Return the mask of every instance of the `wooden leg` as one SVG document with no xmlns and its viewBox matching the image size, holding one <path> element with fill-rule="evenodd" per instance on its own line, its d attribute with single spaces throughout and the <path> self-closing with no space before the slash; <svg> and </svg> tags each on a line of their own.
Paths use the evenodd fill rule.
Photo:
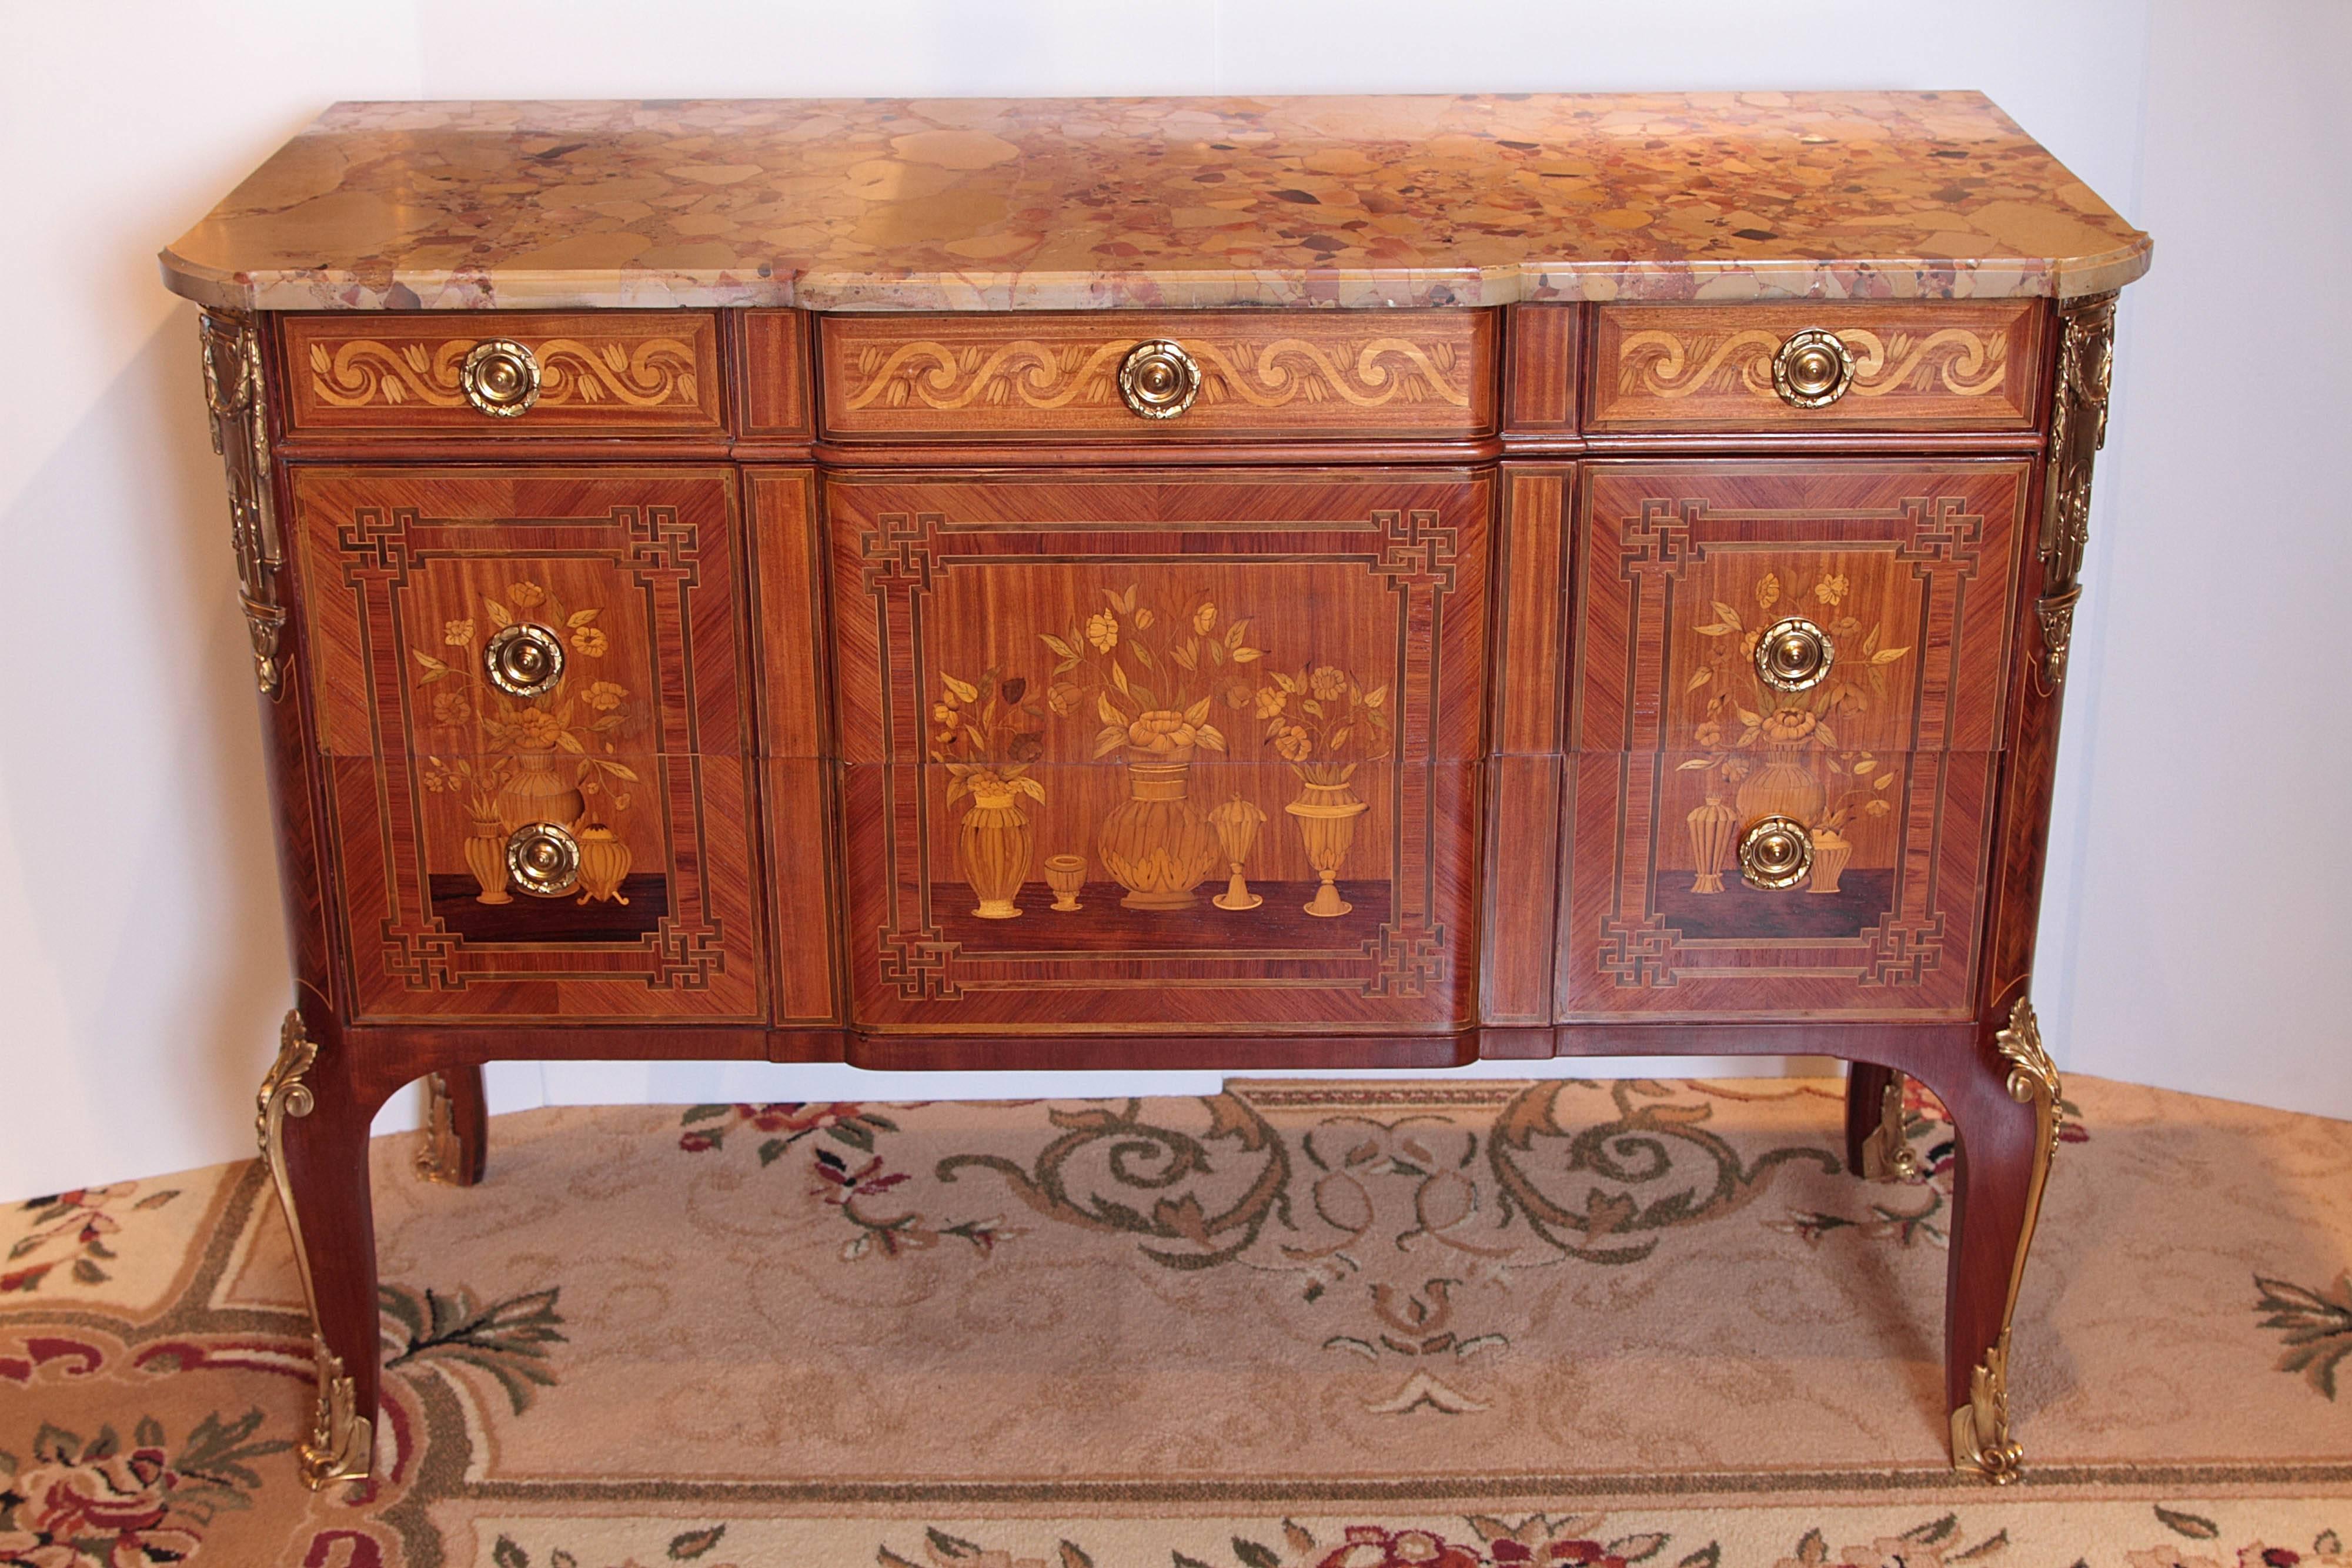
<svg viewBox="0 0 2352 1568">
<path fill-rule="evenodd" d="M 289 1011 L 282 1030 L 280 1051 L 259 1092 L 258 1131 L 262 1151 L 271 1168 L 313 1321 L 318 1392 L 311 1426 L 298 1451 L 302 1478 L 314 1490 L 370 1476 L 380 1381 L 380 1333 L 368 1154 L 370 1124 L 381 1097 L 359 1090 L 348 1055 L 331 1032 Z"/>
<path fill-rule="evenodd" d="M 425 1179 L 458 1186 L 477 1186 L 483 1177 L 487 1155 L 487 1103 L 480 1066 L 473 1063 L 443 1070 L 426 1076 L 424 1139 L 415 1160 L 415 1170 Z"/>
<path fill-rule="evenodd" d="M 1845 1107 L 1846 1163 L 1851 1173 L 1878 1180 L 1882 1173 L 1874 1167 L 1884 1152 L 1875 1141 L 1885 1123 L 1885 1106 L 1889 1089 L 1899 1084 L 1898 1075 L 1891 1069 L 1857 1061 L 1850 1065 Z"/>
<path fill-rule="evenodd" d="M 2019 1288 L 2057 1136 L 2059 1085 L 2054 1070 L 2041 1042 L 2031 1008 L 2021 997 L 2004 1024 L 1990 1030 L 1980 1069 L 1937 1089 L 1954 1120 L 1958 1140 L 1947 1297 L 1947 1385 L 1954 1468 L 1980 1472 L 1999 1484 L 2014 1480 L 2021 1470 L 2022 1452 L 2009 1430 L 2008 1380 L 2011 1338 Z"/>
</svg>

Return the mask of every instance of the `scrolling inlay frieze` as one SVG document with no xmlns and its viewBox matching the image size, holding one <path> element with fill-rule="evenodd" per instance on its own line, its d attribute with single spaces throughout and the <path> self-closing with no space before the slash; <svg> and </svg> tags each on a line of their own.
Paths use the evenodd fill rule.
<svg viewBox="0 0 2352 1568">
<path fill-rule="evenodd" d="M 539 402 L 547 406 L 614 404 L 630 408 L 694 406 L 698 399 L 694 349 L 683 339 L 659 338 L 595 344 L 561 338 L 540 340 L 530 346 L 542 373 Z M 410 405 L 432 408 L 468 407 L 461 379 L 462 367 L 475 343 L 467 340 L 396 344 L 368 339 L 352 339 L 330 349 L 326 343 L 312 342 L 307 358 L 311 391 L 323 405 L 346 409 Z"/>
<path fill-rule="evenodd" d="M 2000 392 L 2009 380 L 2009 333 L 1951 328 L 1923 333 L 1840 328 L 1838 335 L 1853 355 L 1854 373 L 1849 393 L 1859 398 L 1879 397 L 1896 391 L 1931 388 L 1956 397 L 1980 397 Z M 1671 400 L 1708 392 L 1745 392 L 1762 397 L 1775 396 L 1771 362 L 1784 341 L 1780 334 L 1753 329 L 1715 336 L 1645 329 L 1624 335 L 1620 350 L 1619 380 L 1622 391 Z"/>
<path fill-rule="evenodd" d="M 921 406 L 940 412 L 1011 403 L 1038 411 L 1118 403 L 1115 367 L 1133 344 L 1120 339 L 1098 343 L 1057 345 L 1031 340 L 959 347 L 929 340 L 865 348 L 850 358 L 845 408 Z M 1470 363 L 1448 342 L 1423 343 L 1383 336 L 1339 353 L 1300 338 L 1284 338 L 1263 343 L 1220 343 L 1186 339 L 1185 348 L 1202 368 L 1203 402 L 1236 402 L 1265 410 L 1335 400 L 1360 408 L 1433 403 L 1465 409 L 1471 404 Z"/>
</svg>

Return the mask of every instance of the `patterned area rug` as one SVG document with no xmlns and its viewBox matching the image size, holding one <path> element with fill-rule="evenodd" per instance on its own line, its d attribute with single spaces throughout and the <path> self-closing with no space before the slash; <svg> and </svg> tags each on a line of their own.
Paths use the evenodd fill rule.
<svg viewBox="0 0 2352 1568">
<path fill-rule="evenodd" d="M 494 1122 L 488 1183 L 460 1191 L 417 1181 L 411 1136 L 375 1149 L 387 1381 L 375 1483 L 312 1498 L 289 1455 L 310 1399 L 307 1335 L 281 1223 L 256 1164 L 41 1197 L 0 1212 L 0 1563 L 78 1568 L 190 1562 L 232 1568 L 646 1568 L 688 1562 L 708 1568 L 1462 1568 L 1545 1563 L 1702 1568 L 2352 1566 L 2352 1126 L 2080 1079 L 2019 1316 L 2012 1406 L 2031 1466 L 2024 1484 L 1999 1491 L 1946 1469 L 1938 1365 L 1951 1131 L 1931 1101 L 1909 1108 L 1922 1180 L 1867 1185 L 1841 1169 L 1839 1083 L 1797 1080 L 1591 1083 L 1236 1082 L 1208 1099 L 904 1105 L 719 1105 L 541 1111 Z"/>
</svg>

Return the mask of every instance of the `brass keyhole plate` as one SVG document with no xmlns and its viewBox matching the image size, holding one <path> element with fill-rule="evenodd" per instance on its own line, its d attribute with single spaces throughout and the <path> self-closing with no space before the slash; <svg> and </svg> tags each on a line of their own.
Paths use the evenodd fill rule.
<svg viewBox="0 0 2352 1568">
<path fill-rule="evenodd" d="M 1201 390 L 1202 379 L 1197 363 L 1179 343 L 1158 339 L 1139 344 L 1121 360 L 1117 377 L 1120 396 L 1129 410 L 1141 417 L 1164 420 L 1175 417 L 1189 409 Z"/>
<path fill-rule="evenodd" d="M 478 344 L 469 352 L 461 369 L 460 386 L 468 401 L 481 413 L 499 417 L 516 417 L 527 412 L 536 402 L 541 388 L 541 371 L 530 349 L 512 340 L 492 339 Z"/>
<path fill-rule="evenodd" d="M 1792 334 L 1781 346 L 1771 361 L 1775 392 L 1792 407 L 1806 409 L 1824 407 L 1838 401 L 1851 388 L 1856 366 L 1851 351 L 1836 334 L 1821 328 L 1808 328 Z"/>
<path fill-rule="evenodd" d="M 487 643 L 483 654 L 486 674 L 497 690 L 518 698 L 534 697 L 550 690 L 562 679 L 566 656 L 560 638 L 550 629 L 524 622 L 500 628 Z"/>
<path fill-rule="evenodd" d="M 550 898 L 560 896 L 574 889 L 579 880 L 580 847 L 571 831 L 555 823 L 540 822 L 524 825 L 509 838 L 506 859 L 514 885 L 530 895 Z"/>
<path fill-rule="evenodd" d="M 1802 616 L 1791 616 L 1776 622 L 1763 633 L 1757 645 L 1754 656 L 1758 678 L 1768 686 L 1786 694 L 1809 690 L 1825 680 L 1835 659 L 1834 644 L 1823 628 Z"/>
<path fill-rule="evenodd" d="M 1814 850 L 1803 824 L 1791 818 L 1776 814 L 1758 819 L 1743 834 L 1738 851 L 1743 879 L 1755 887 L 1769 891 L 1789 888 L 1804 880 L 1810 872 Z"/>
</svg>

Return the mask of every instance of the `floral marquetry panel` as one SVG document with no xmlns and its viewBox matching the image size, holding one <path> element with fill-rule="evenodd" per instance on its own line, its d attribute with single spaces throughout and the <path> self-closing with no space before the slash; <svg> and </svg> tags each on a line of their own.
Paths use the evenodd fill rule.
<svg viewBox="0 0 2352 1568">
<path fill-rule="evenodd" d="M 1444 437 L 1480 434 L 1495 428 L 1495 313 L 1460 309 L 1276 313 L 1087 311 L 1071 314 L 852 315 L 819 319 L 825 429 L 835 435 L 960 439 L 1021 436 L 1179 440 L 1190 436 Z M 1198 389 L 1181 413 L 1164 418 L 1139 417 L 1121 397 L 1120 365 L 1140 344 L 1175 342 L 1198 372 Z"/>
<path fill-rule="evenodd" d="M 1579 500 L 1585 543 L 1577 565 L 1578 622 L 1570 751 L 1684 751 L 1735 773 L 1783 754 L 1850 762 L 1864 750 L 1998 749 L 2030 467 L 2021 461 L 1601 463 L 1587 465 Z M 1777 674 L 1763 667 L 1783 638 L 1804 653 L 1796 668 Z"/>
<path fill-rule="evenodd" d="M 289 432 L 299 434 L 391 433 L 426 430 L 501 436 L 614 434 L 712 436 L 723 434 L 720 353 L 716 319 L 707 313 L 604 311 L 576 315 L 465 312 L 291 316 L 282 325 Z M 467 395 L 467 361 L 483 344 L 518 344 L 535 380 L 528 399 L 493 413 Z"/>
<path fill-rule="evenodd" d="M 734 480 L 724 470 L 414 471 L 299 468 L 293 476 L 304 620 L 350 960 L 363 1018 L 759 1018 L 761 1001 L 752 808 L 736 612 Z"/>
<path fill-rule="evenodd" d="M 1170 1026 L 1300 1028 L 1456 1022 L 1471 993 L 1463 972 L 1474 947 L 1470 896 L 1491 481 L 1471 471 L 1358 472 L 843 479 L 827 487 L 840 744 L 846 761 L 853 1017 L 863 1024 L 946 1029 L 1034 1019 L 1041 1029 Z M 1065 882 L 1086 914 L 1049 907 Z"/>
<path fill-rule="evenodd" d="M 1766 430 L 2032 430 L 2042 416 L 2045 307 L 2036 299 L 1960 302 L 1607 306 L 1594 313 L 1586 427 L 1595 433 Z M 1828 380 L 1816 390 L 1786 360 L 1811 342 L 1828 351 L 1819 364 Z"/>
</svg>

